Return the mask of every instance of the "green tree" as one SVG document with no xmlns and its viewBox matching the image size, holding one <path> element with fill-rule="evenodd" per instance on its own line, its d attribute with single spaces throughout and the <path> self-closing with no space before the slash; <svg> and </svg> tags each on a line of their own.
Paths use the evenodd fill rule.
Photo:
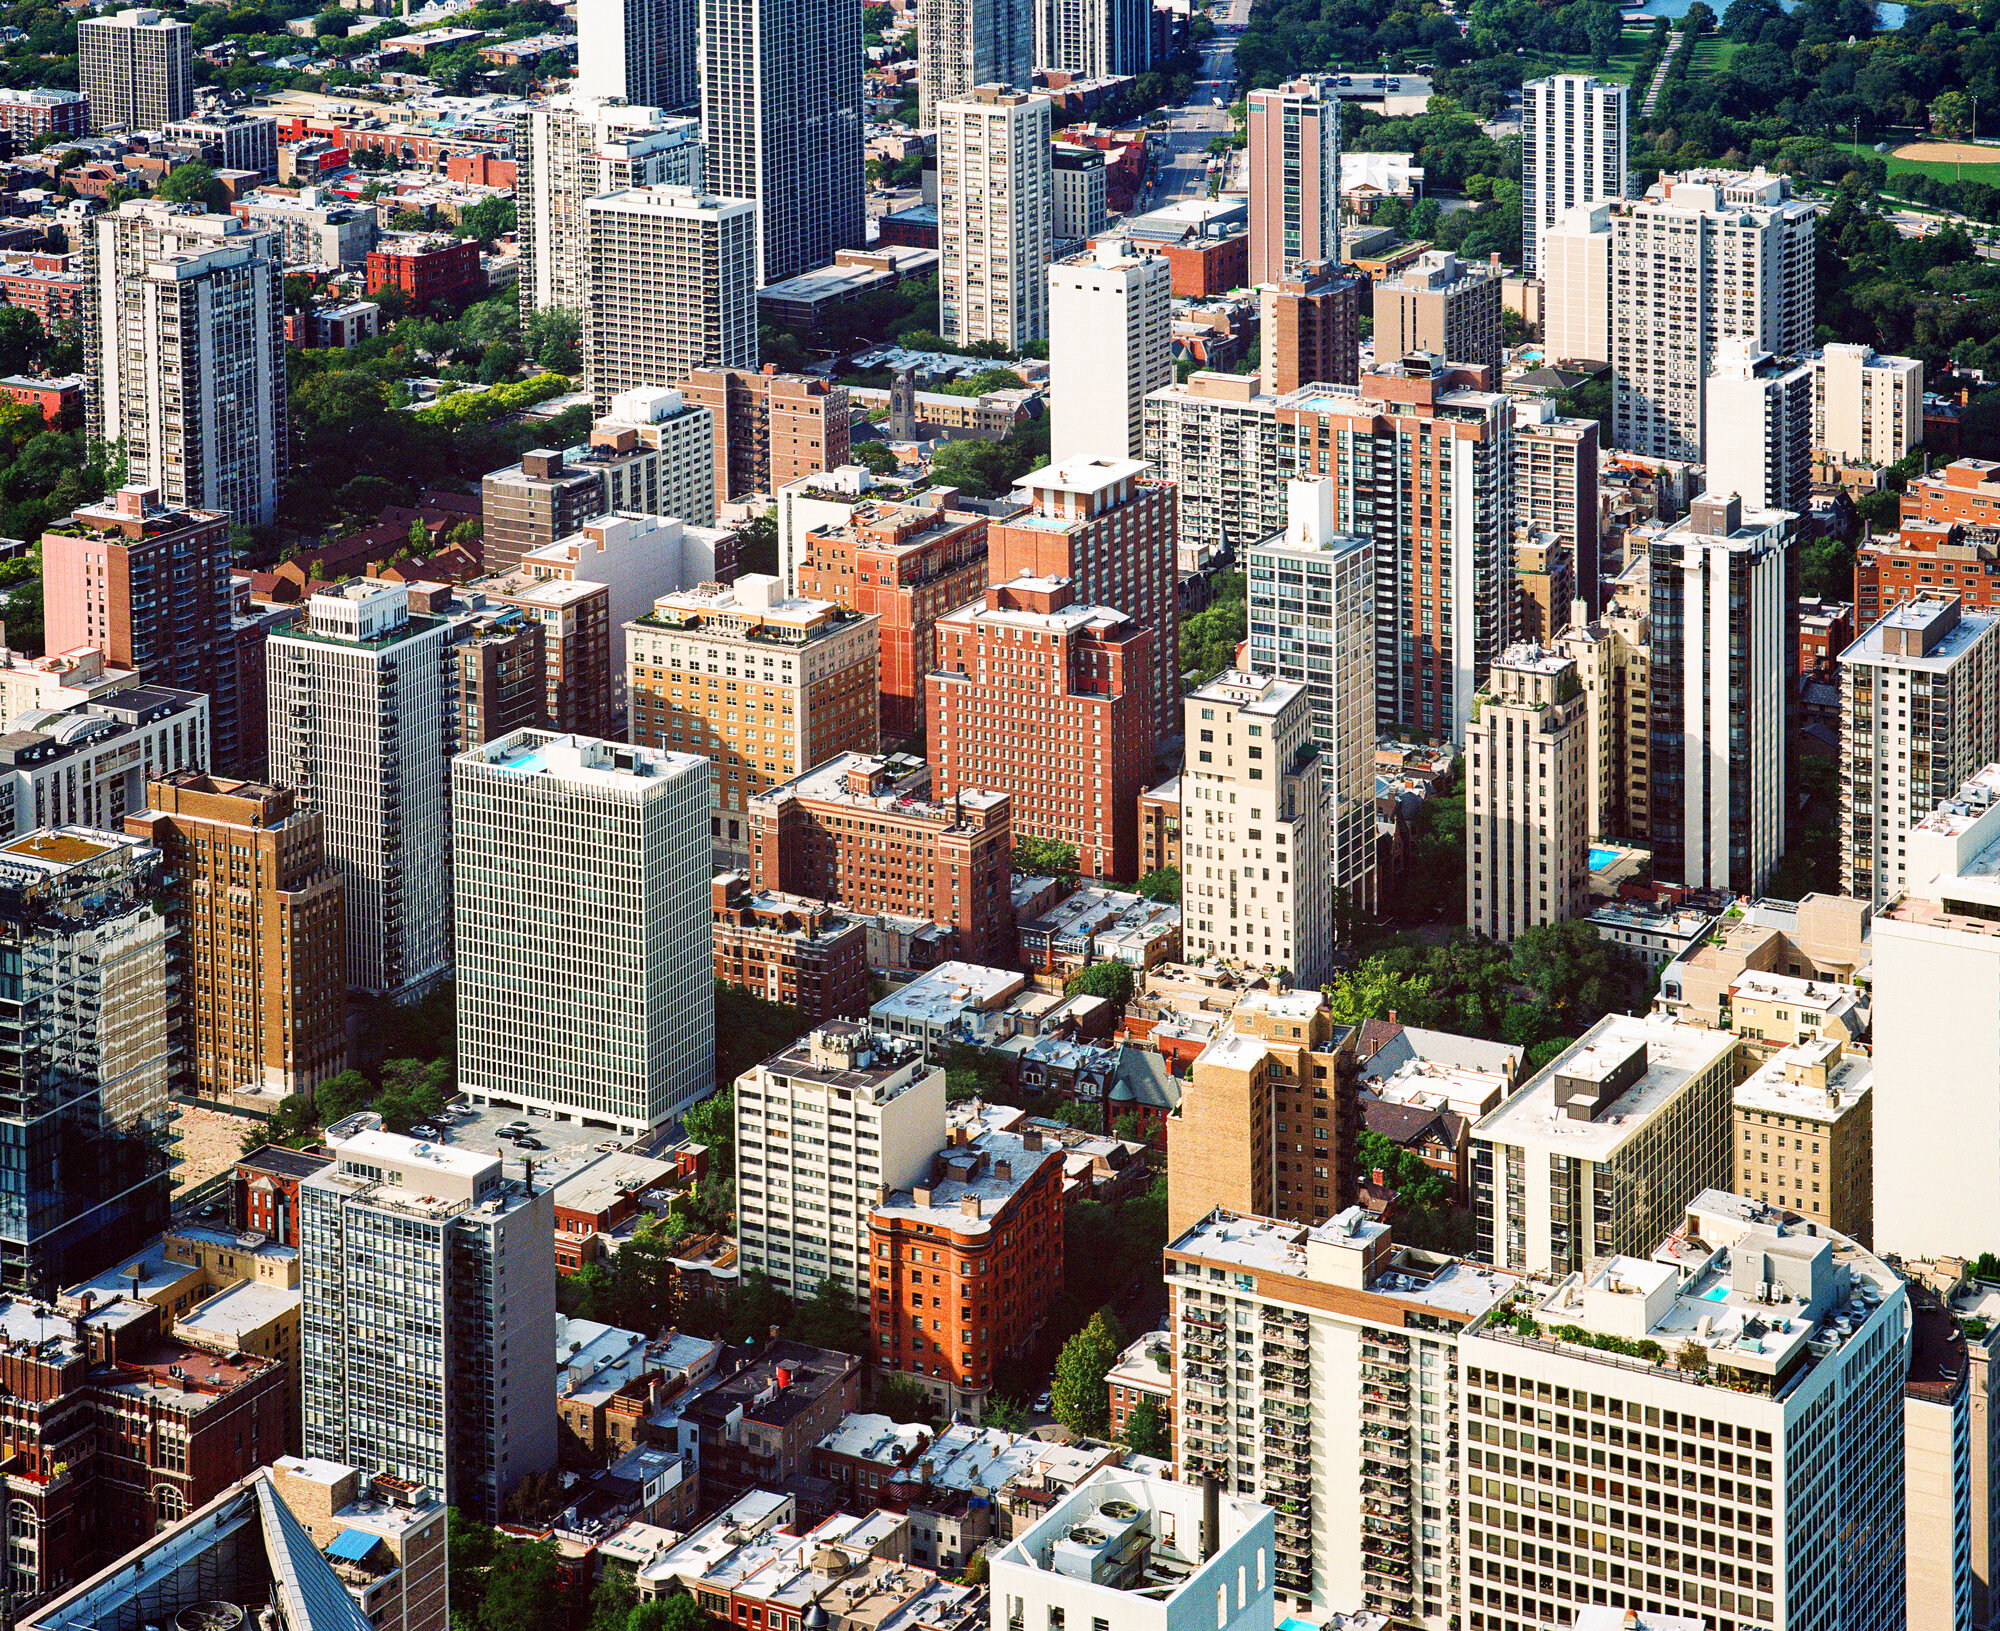
<svg viewBox="0 0 2000 1631">
<path fill-rule="evenodd" d="M 644 1220 L 615 1256 L 610 1274 L 611 1304 L 618 1325 L 652 1335 L 676 1322 L 678 1275 L 673 1259 L 674 1238 L 663 1219 L 657 1216 Z"/>
<path fill-rule="evenodd" d="M 176 166 L 159 184 L 155 193 L 160 199 L 171 202 L 199 204 L 212 213 L 227 213 L 231 194 L 210 166 L 199 160 Z"/>
<path fill-rule="evenodd" d="M 868 1351 L 868 1330 L 866 1320 L 855 1308 L 845 1289 L 830 1274 L 821 1277 L 810 1296 L 797 1305 L 787 1333 L 792 1339 L 809 1345 L 866 1357 Z"/>
<path fill-rule="evenodd" d="M 1087 994 L 1102 997 L 1121 1009 L 1130 1001 L 1135 985 L 1133 971 L 1129 965 L 1116 959 L 1105 959 L 1089 965 L 1067 980 L 1063 989 L 1067 995 Z"/>
<path fill-rule="evenodd" d="M 586 1631 L 626 1631 L 626 1622 L 637 1601 L 635 1572 L 631 1566 L 613 1561 L 606 1561 L 591 1596 Z"/>
<path fill-rule="evenodd" d="M 1602 1015 L 1627 998 L 1638 971 L 1634 960 L 1612 943 L 1602 939 L 1588 922 L 1574 920 L 1527 929 L 1513 941 L 1510 963 L 1512 974 L 1537 997 L 1545 1011 L 1564 1027 L 1579 1014 Z"/>
<path fill-rule="evenodd" d="M 1340 976 L 1334 984 L 1326 988 L 1330 1017 L 1340 1025 L 1357 1026 L 1367 1020 L 1385 1018 L 1389 1012 L 1414 1013 L 1427 1006 L 1432 994 L 1432 982 L 1425 976 L 1412 977 L 1395 972 L 1379 958 L 1369 958 Z"/>
<path fill-rule="evenodd" d="M 1027 1412 L 1021 1404 L 1012 1398 L 996 1393 L 988 1396 L 981 1413 L 980 1425 L 1012 1433 L 1026 1432 Z"/>
<path fill-rule="evenodd" d="M 1057 1419 L 1079 1437 L 1105 1437 L 1109 1426 L 1109 1394 L 1107 1378 L 1123 1347 L 1122 1335 L 1115 1318 L 1106 1307 L 1093 1314 L 1087 1324 L 1066 1342 L 1057 1359 L 1051 1389 L 1052 1410 Z"/>
<path fill-rule="evenodd" d="M 556 1627 L 568 1621 L 560 1567 L 553 1542 L 545 1541 L 509 1546 L 497 1552 L 488 1567 L 475 1623 L 484 1631 L 519 1631 L 531 1627 Z"/>
<path fill-rule="evenodd" d="M 638 1605 L 633 1609 L 626 1623 L 625 1631 L 714 1631 L 719 1622 L 700 1608 L 691 1595 L 683 1590 L 677 1590 L 669 1594 Z"/>
<path fill-rule="evenodd" d="M 1932 128 L 1939 136 L 1953 139 L 1966 137 L 1972 133 L 1972 111 L 1970 99 L 1965 92 L 1949 89 L 1930 102 L 1928 112 Z"/>
<path fill-rule="evenodd" d="M 499 1550 L 498 1534 L 492 1526 L 454 1506 L 448 1510 L 448 1593 L 471 1624 L 476 1618 L 476 1606 L 482 1599 L 487 1572 Z"/>
<path fill-rule="evenodd" d="M 581 369 L 581 321 L 579 313 L 565 308 L 551 307 L 530 314 L 520 325 L 523 342 L 528 355 L 540 366 L 567 375 L 575 375 Z"/>
<path fill-rule="evenodd" d="M 382 1085 L 372 1105 L 388 1131 L 406 1133 L 416 1124 L 429 1121 L 444 1107 L 449 1071 L 443 1062 L 400 1058 L 387 1061 L 382 1070 Z"/>
<path fill-rule="evenodd" d="M 1180 667 L 1201 684 L 1234 664 L 1236 652 L 1247 631 L 1246 580 L 1241 572 L 1230 572 L 1217 581 L 1215 596 L 1206 608 L 1181 621 L 1178 656 Z"/>
<path fill-rule="evenodd" d="M 778 532 L 775 506 L 740 525 L 737 531 L 737 567 L 739 574 L 749 572 L 777 575 L 778 569 Z"/>
<path fill-rule="evenodd" d="M 1143 875 L 1134 886 L 1134 892 L 1148 899 L 1166 903 L 1178 903 L 1182 896 L 1182 878 L 1179 868 L 1170 866 L 1156 869 Z"/>
<path fill-rule="evenodd" d="M 1155 1457 L 1165 1456 L 1169 1450 L 1164 1420 L 1154 1397 L 1148 1392 L 1127 1415 L 1124 1438 L 1127 1447 L 1137 1454 Z"/>
<path fill-rule="evenodd" d="M 374 1090 L 362 1071 L 350 1068 L 321 1083 L 313 1090 L 312 1099 L 317 1112 L 318 1124 L 323 1127 L 365 1108 Z"/>
<path fill-rule="evenodd" d="M 878 475 L 893 475 L 899 470 L 900 465 L 895 455 L 885 443 L 870 440 L 851 445 L 850 460 Z"/>
<path fill-rule="evenodd" d="M 896 1422 L 935 1425 L 937 1417 L 936 1405 L 923 1385 L 911 1377 L 899 1374 L 877 1376 L 874 1391 L 874 1409 Z"/>
<path fill-rule="evenodd" d="M 1017 838 L 1011 861 L 1013 871 L 1031 876 L 1074 877 L 1080 868 L 1077 848 L 1069 843 L 1028 835 Z"/>
<path fill-rule="evenodd" d="M 0 305 L 0 372 L 15 375 L 28 373 L 35 367 L 44 346 L 46 337 L 39 317 L 28 308 L 9 305 Z"/>
</svg>

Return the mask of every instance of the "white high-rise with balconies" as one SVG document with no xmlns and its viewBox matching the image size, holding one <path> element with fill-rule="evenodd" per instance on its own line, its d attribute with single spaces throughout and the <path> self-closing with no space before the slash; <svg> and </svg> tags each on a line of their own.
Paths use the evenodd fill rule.
<svg viewBox="0 0 2000 1631">
<path fill-rule="evenodd" d="M 450 839 L 445 776 L 446 620 L 410 612 L 406 585 L 358 578 L 309 599 L 305 622 L 271 634 L 266 646 L 269 766 L 272 782 L 296 788 L 302 805 L 322 812 L 326 860 L 345 882 L 348 986 L 359 993 L 400 997 L 417 995 L 451 968 Z"/>
<path fill-rule="evenodd" d="M 938 104 L 939 334 L 953 345 L 992 341 L 1012 352 L 1048 336 L 1048 271 L 1053 252 L 1051 124 L 1052 106 L 1048 97 L 982 84 L 963 97 Z"/>
<path fill-rule="evenodd" d="M 1983 766 L 2000 757 L 2000 617 L 1964 610 L 1959 596 L 1933 591 L 1892 608 L 1839 655 L 1841 699 L 1841 891 L 1881 909 L 1913 882 L 1907 850 L 1910 829 L 1951 798 Z"/>
<path fill-rule="evenodd" d="M 627 1137 L 650 1133 L 713 1089 L 714 1024 L 707 760 L 691 755 L 529 728 L 459 754 L 452 766 L 459 1085 L 476 1101 L 544 1110 L 558 1120 L 607 1126 Z"/>
<path fill-rule="evenodd" d="M 276 229 L 250 229 L 235 218 L 149 200 L 132 202 L 82 223 L 82 268 L 90 284 L 82 325 L 89 380 L 86 426 L 94 436 L 121 443 L 130 482 L 154 487 L 169 506 L 222 512 L 240 526 L 267 526 L 274 519 L 287 465 L 287 392 L 281 235 Z"/>
<path fill-rule="evenodd" d="M 1783 357 L 1800 356 L 1812 339 L 1814 315 L 1814 206 L 1792 197 L 1788 177 L 1764 173 L 1708 170 L 1662 176 L 1642 201 L 1612 206 L 1605 224 L 1611 243 L 1605 266 L 1611 281 L 1609 360 L 1614 369 L 1613 445 L 1648 456 L 1693 461 L 1703 458 L 1704 386 L 1722 340 L 1740 338 L 1762 353 Z"/>
<path fill-rule="evenodd" d="M 869 1214 L 881 1195 L 908 1188 L 928 1173 L 932 1157 L 947 1140 L 945 1071 L 926 1062 L 921 1042 L 869 1031 L 866 1025 L 832 1020 L 738 1077 L 734 1091 L 739 1169 L 738 1234 L 743 1269 L 764 1272 L 785 1295 L 804 1298 L 829 1276 L 864 1310 L 868 1305 Z"/>
<path fill-rule="evenodd" d="M 1247 548 L 1249 668 L 1305 686 L 1322 761 L 1321 780 L 1329 806 L 1331 881 L 1357 909 L 1373 912 L 1378 901 L 1375 850 L 1374 545 L 1370 535 L 1340 532 L 1335 524 L 1335 485 L 1330 477 L 1285 483 L 1290 515 L 1286 530 Z"/>
<path fill-rule="evenodd" d="M 1562 74 L 1530 82 L 1522 86 L 1522 271 L 1532 275 L 1540 269 L 1539 248 L 1542 235 L 1571 208 L 1623 197 L 1627 189 L 1630 87 L 1621 83 L 1605 83 L 1585 74 Z"/>
<path fill-rule="evenodd" d="M 1769 356 L 1741 338 L 1718 341 L 1705 387 L 1704 459 L 1708 492 L 1739 495 L 1747 509 L 1785 510 L 1801 517 L 1810 513 L 1814 368 L 1810 360 Z"/>
<path fill-rule="evenodd" d="M 1090 251 L 1049 267 L 1049 321 L 1051 462 L 1082 455 L 1135 458 L 1142 455 L 1144 397 L 1175 382 L 1171 340 L 1171 269 L 1164 257 L 1133 252 L 1124 240 L 1107 240 Z"/>
</svg>

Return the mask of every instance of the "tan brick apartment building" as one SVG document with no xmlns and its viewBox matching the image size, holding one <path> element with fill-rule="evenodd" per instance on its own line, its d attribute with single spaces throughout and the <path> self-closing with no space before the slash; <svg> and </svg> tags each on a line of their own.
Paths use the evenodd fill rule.
<svg viewBox="0 0 2000 1631">
<path fill-rule="evenodd" d="M 346 974 L 343 883 L 326 862 L 321 813 L 298 807 L 294 791 L 189 772 L 148 782 L 149 809 L 126 816 L 125 830 L 160 847 L 171 873 L 180 879 L 173 907 L 181 917 L 182 1000 L 190 1031 L 190 1057 L 197 1091 L 218 1095 L 246 1088 L 285 1095 L 306 1090 L 345 1069 Z"/>
</svg>

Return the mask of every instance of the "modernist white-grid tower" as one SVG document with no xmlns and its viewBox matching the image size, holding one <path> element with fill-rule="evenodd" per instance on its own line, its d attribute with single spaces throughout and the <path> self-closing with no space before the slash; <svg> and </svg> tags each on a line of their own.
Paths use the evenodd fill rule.
<svg viewBox="0 0 2000 1631">
<path fill-rule="evenodd" d="M 577 92 L 587 96 L 619 99 L 633 105 L 682 112 L 699 108 L 699 0 L 577 0 Z"/>
<path fill-rule="evenodd" d="M 937 104 L 969 95 L 979 85 L 992 84 L 1026 88 L 1031 84 L 1034 63 L 1027 0 L 923 0 L 919 10 L 919 129 L 935 128 Z"/>
<path fill-rule="evenodd" d="M 131 131 L 159 131 L 168 123 L 186 118 L 194 107 L 193 27 L 152 8 L 123 9 L 111 17 L 82 18 L 77 25 L 79 87 L 88 99 L 91 130 L 101 132 L 118 126 Z"/>
<path fill-rule="evenodd" d="M 725 198 L 751 200 L 757 210 L 756 288 L 832 264 L 836 250 L 865 247 L 861 11 L 849 0 L 702 0 L 702 101 L 705 188 Z"/>
<path fill-rule="evenodd" d="M 1623 197 L 1627 190 L 1629 86 L 1602 82 L 1589 75 L 1557 75 L 1523 85 L 1522 148 L 1522 269 L 1531 275 L 1539 269 L 1540 237 L 1571 208 Z"/>
<path fill-rule="evenodd" d="M 657 185 L 589 199 L 585 205 L 588 302 L 583 329 L 584 382 L 601 414 L 621 392 L 680 384 L 696 369 L 757 367 L 755 247 L 756 211 L 749 202 Z"/>
<path fill-rule="evenodd" d="M 152 486 L 170 506 L 225 513 L 240 526 L 267 526 L 274 518 L 286 470 L 287 411 L 281 233 L 250 229 L 234 218 L 151 201 L 134 201 L 85 223 L 83 267 L 91 285 L 82 323 L 89 380 L 87 423 L 92 434 L 123 445 L 130 482 Z"/>
<path fill-rule="evenodd" d="M 459 1083 L 473 1098 L 546 1109 L 559 1119 L 604 1125 L 630 1137 L 657 1128 L 713 1089 L 714 1025 L 707 760 L 689 755 L 530 728 L 460 754 L 453 762 Z"/>
<path fill-rule="evenodd" d="M 1145 395 L 1174 382 L 1171 336 L 1171 270 L 1163 256 L 1130 253 L 1122 240 L 1106 240 L 1091 251 L 1049 267 L 1049 300 L 1051 463 L 1083 455 L 1136 458 L 1142 454 Z"/>
<path fill-rule="evenodd" d="M 310 598 L 305 623 L 270 635 L 267 644 L 269 770 L 273 783 L 295 787 L 302 803 L 323 813 L 326 859 L 345 882 L 348 986 L 367 995 L 413 995 L 449 970 L 451 961 L 449 828 L 445 776 L 445 621 L 409 611 L 409 591 L 403 584 L 360 578 Z"/>
<path fill-rule="evenodd" d="M 583 313 L 589 308 L 585 202 L 601 195 L 660 185 L 698 187 L 702 176 L 699 121 L 665 116 L 655 107 L 616 102 L 576 93 L 529 105 L 514 120 L 521 309 L 525 312 L 557 306 Z"/>
<path fill-rule="evenodd" d="M 1048 270 L 1053 254 L 1051 100 L 995 85 L 980 85 L 965 97 L 938 105 L 938 196 L 940 267 L 938 334 L 954 344 L 994 341 L 1012 351 L 1048 335 Z"/>
</svg>

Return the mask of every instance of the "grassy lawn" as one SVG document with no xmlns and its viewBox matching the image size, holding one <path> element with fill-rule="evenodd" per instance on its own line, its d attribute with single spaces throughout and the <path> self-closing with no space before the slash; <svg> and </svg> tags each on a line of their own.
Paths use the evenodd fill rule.
<svg viewBox="0 0 2000 1631">
<path fill-rule="evenodd" d="M 1522 59 L 1525 79 L 1560 73 L 1596 73 L 1599 78 L 1612 82 L 1629 83 L 1637 67 L 1639 59 L 1651 37 L 1651 30 L 1628 28 L 1623 33 L 1619 47 L 1613 52 L 1607 69 L 1601 72 L 1593 68 L 1588 55 L 1532 55 Z M 1528 71 L 1530 63 L 1537 65 L 1532 73 Z"/>
<path fill-rule="evenodd" d="M 1954 182 L 1963 179 L 1977 179 L 1992 182 L 2000 180 L 1995 168 L 2000 166 L 2000 148 L 1991 149 L 1993 157 L 1987 164 L 1907 160 L 1888 154 L 1876 154 L 1871 143 L 1840 142 L 1839 146 L 1857 156 L 1879 158 L 1886 164 L 1889 177 L 1917 174 L 1939 181 Z M 1906 144 L 1904 137 L 1887 138 L 1892 147 Z"/>
<path fill-rule="evenodd" d="M 1697 41 L 1689 71 L 1691 78 L 1705 77 L 1720 73 L 1743 47 L 1743 42 L 1721 38 L 1710 32 Z"/>
</svg>

